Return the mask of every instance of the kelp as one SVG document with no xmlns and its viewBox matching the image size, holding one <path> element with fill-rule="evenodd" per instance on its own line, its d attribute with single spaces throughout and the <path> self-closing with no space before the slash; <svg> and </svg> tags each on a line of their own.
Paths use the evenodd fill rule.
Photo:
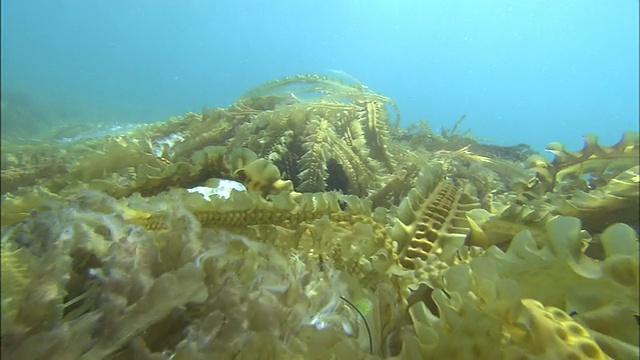
<svg viewBox="0 0 640 360">
<path fill-rule="evenodd" d="M 271 81 L 248 91 L 228 108 L 208 109 L 99 138 L 52 141 L 2 141 L 2 355 L 7 358 L 86 359 L 325 358 L 455 359 L 536 358 L 638 358 L 638 270 L 637 211 L 639 190 L 637 134 L 628 133 L 614 146 L 600 146 L 593 135 L 586 136 L 584 149 L 572 152 L 552 143 L 553 162 L 532 154 L 527 146 L 502 147 L 482 144 L 468 131 L 459 131 L 463 117 L 450 129 L 434 134 L 426 121 L 410 129 L 398 129 L 396 103 L 353 78 L 306 74 Z"/>
</svg>

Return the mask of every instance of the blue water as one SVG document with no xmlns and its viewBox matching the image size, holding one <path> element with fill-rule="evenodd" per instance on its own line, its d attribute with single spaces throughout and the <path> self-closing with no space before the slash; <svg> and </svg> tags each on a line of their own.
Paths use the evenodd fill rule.
<svg viewBox="0 0 640 360">
<path fill-rule="evenodd" d="M 462 127 L 476 136 L 493 139 L 496 144 L 528 143 L 540 150 L 549 142 L 562 141 L 571 149 L 579 149 L 584 133 L 597 133 L 605 145 L 618 141 L 623 130 L 638 128 L 639 73 L 638 0 L 527 1 L 479 0 L 351 0 L 337 1 L 269 0 L 131 0 L 127 1 L 69 0 L 5 0 L 1 1 L 2 50 L 2 107 L 13 102 L 36 104 L 49 110 L 39 117 L 91 122 L 145 122 L 158 121 L 206 106 L 227 106 L 245 91 L 265 81 L 299 73 L 320 73 L 331 75 L 340 70 L 359 79 L 375 91 L 393 98 L 401 109 L 403 126 L 426 118 L 434 129 L 451 126 L 463 114 L 467 115 Z"/>
</svg>

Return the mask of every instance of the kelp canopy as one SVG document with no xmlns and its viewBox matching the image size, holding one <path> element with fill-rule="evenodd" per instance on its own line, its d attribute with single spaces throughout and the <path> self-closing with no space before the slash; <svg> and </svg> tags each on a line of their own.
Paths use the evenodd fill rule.
<svg viewBox="0 0 640 360">
<path fill-rule="evenodd" d="M 132 129 L 125 134 L 94 138 L 78 136 L 72 141 L 2 141 L 2 355 L 9 359 L 256 359 L 444 359 L 637 359 L 639 355 L 638 310 L 638 214 L 640 177 L 638 133 L 628 132 L 613 146 L 600 145 L 594 135 L 587 135 L 582 150 L 573 152 L 556 143 L 548 145 L 554 161 L 548 161 L 524 145 L 505 147 L 484 145 L 459 128 L 464 116 L 449 130 L 433 133 L 425 120 L 408 129 L 399 128 L 399 111 L 394 102 L 357 81 L 316 75 L 298 75 L 269 82 L 245 93 L 231 107 L 211 109 Z"/>
</svg>

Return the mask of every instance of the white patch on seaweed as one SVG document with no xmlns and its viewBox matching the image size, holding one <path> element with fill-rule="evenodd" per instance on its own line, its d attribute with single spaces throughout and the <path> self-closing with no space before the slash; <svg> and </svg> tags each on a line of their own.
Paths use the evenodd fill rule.
<svg viewBox="0 0 640 360">
<path fill-rule="evenodd" d="M 211 187 L 199 186 L 192 188 L 186 190 L 190 193 L 198 193 L 202 195 L 205 200 L 211 201 L 211 196 L 215 195 L 220 198 L 227 199 L 229 198 L 232 190 L 242 191 L 246 191 L 245 186 L 241 183 L 235 181 L 224 179 L 219 179 L 218 186 L 214 188 Z"/>
</svg>

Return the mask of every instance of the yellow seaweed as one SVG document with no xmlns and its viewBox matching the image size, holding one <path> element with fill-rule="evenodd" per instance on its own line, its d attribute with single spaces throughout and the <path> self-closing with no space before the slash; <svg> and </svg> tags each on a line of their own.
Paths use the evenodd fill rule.
<svg viewBox="0 0 640 360">
<path fill-rule="evenodd" d="M 638 358 L 638 314 L 638 210 L 638 136 L 629 132 L 614 146 L 602 146 L 589 134 L 582 150 L 571 153 L 558 144 L 548 146 L 556 157 L 551 163 L 537 156 L 523 162 L 524 147 L 485 147 L 466 131 L 458 131 L 463 116 L 450 130 L 434 135 L 425 121 L 414 129 L 399 129 L 396 103 L 354 79 L 307 74 L 277 79 L 248 91 L 228 108 L 210 109 L 135 128 L 122 135 L 57 144 L 50 142 L 3 142 L 2 257 L 2 356 L 8 358 L 172 358 L 176 359 L 225 358 L 330 358 L 444 359 L 549 358 Z M 360 315 L 344 299 L 352 301 Z"/>
</svg>

